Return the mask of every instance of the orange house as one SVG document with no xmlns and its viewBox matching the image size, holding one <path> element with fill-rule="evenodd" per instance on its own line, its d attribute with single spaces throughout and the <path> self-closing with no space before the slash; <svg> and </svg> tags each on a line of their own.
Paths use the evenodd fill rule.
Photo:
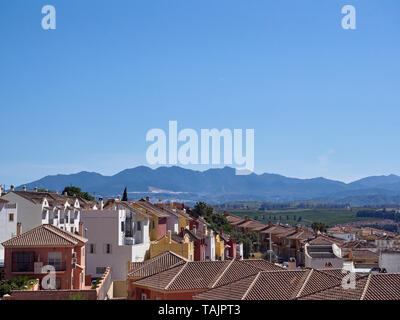
<svg viewBox="0 0 400 320">
<path fill-rule="evenodd" d="M 81 290 L 85 288 L 85 244 L 88 240 L 81 236 L 60 229 L 52 225 L 42 225 L 20 235 L 20 223 L 17 227 L 17 236 L 2 243 L 5 249 L 4 270 L 5 279 L 15 278 L 25 276 L 38 279 L 40 284 L 43 277 L 50 273 L 42 267 L 49 266 L 54 267 L 56 275 L 56 289 L 63 289 L 67 290 L 76 289 Z M 82 231 L 82 225 L 79 230 Z"/>
</svg>

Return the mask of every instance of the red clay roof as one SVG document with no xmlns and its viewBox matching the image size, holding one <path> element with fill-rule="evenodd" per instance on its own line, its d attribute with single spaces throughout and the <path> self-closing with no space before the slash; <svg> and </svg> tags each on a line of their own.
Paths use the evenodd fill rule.
<svg viewBox="0 0 400 320">
<path fill-rule="evenodd" d="M 325 290 L 330 294 L 329 289 L 340 287 L 344 276 L 341 269 L 320 270 L 310 269 L 303 270 L 289 271 L 288 270 L 263 272 L 243 278 L 231 283 L 196 294 L 193 298 L 196 300 L 220 300 L 224 299 L 231 300 L 285 300 L 310 299 L 316 296 L 321 292 Z M 365 275 L 357 275 L 356 283 L 360 279 L 365 278 Z"/>
<path fill-rule="evenodd" d="M 142 199 L 133 203 L 137 205 L 143 210 L 147 213 L 150 213 L 160 218 L 164 218 L 172 216 L 171 215 L 171 213 L 169 213 L 164 210 L 163 209 L 153 205 L 149 202 L 145 200 Z"/>
<path fill-rule="evenodd" d="M 400 274 L 369 274 L 367 275 L 358 275 L 355 284 L 356 285 L 355 289 L 343 289 L 341 284 L 322 290 L 301 298 L 301 299 L 308 300 L 400 300 Z"/>
<path fill-rule="evenodd" d="M 256 274 L 263 270 L 260 268 L 244 261 L 236 260 L 228 260 L 224 261 L 212 261 L 190 262 L 177 266 L 157 274 L 135 281 L 134 284 L 157 290 L 179 291 L 186 290 L 193 290 L 217 287 L 248 276 Z"/>
<path fill-rule="evenodd" d="M 40 247 L 73 247 L 81 243 L 82 245 L 87 242 L 86 238 L 74 234 L 60 229 L 52 225 L 46 224 L 35 228 L 24 233 L 19 236 L 12 238 L 2 243 L 5 248 L 24 248 L 31 247 L 29 248 Z"/>
<path fill-rule="evenodd" d="M 352 258 L 355 259 L 377 259 L 379 258 L 378 254 L 370 250 L 353 250 L 351 251 L 352 255 Z"/>
<path fill-rule="evenodd" d="M 189 260 L 176 254 L 170 251 L 167 251 L 151 259 L 147 260 L 143 262 L 131 262 L 128 272 L 128 277 L 145 277 L 153 275 L 164 271 L 177 266 L 184 263 Z"/>
<path fill-rule="evenodd" d="M 345 241 L 341 239 L 321 234 L 322 235 L 318 235 L 315 239 L 313 239 L 307 243 L 311 244 L 309 245 L 321 245 L 336 244 L 340 246 L 345 243 Z"/>
</svg>

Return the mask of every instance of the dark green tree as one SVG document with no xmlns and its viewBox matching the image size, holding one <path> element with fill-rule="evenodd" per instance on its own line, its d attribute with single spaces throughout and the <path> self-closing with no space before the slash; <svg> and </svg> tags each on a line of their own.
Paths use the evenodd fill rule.
<svg viewBox="0 0 400 320">
<path fill-rule="evenodd" d="M 325 224 L 321 222 L 314 222 L 311 224 L 311 228 L 312 228 L 314 232 L 320 231 L 321 232 L 326 232 L 326 231 L 328 228 L 329 227 Z"/>
<path fill-rule="evenodd" d="M 76 196 L 90 201 L 94 201 L 95 200 L 93 196 L 92 196 L 87 192 L 82 192 L 81 188 L 73 186 L 67 186 L 69 187 L 65 187 L 63 191 L 63 195 L 65 192 L 69 195 L 67 196 Z"/>
<path fill-rule="evenodd" d="M 122 201 L 128 201 L 127 188 L 126 186 L 123 193 Z"/>
</svg>

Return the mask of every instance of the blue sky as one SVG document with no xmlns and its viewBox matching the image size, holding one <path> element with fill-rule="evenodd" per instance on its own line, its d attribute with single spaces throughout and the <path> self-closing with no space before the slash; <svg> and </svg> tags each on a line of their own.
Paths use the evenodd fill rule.
<svg viewBox="0 0 400 320">
<path fill-rule="evenodd" d="M 48 174 L 71 173 L 85 170 L 110 175 L 124 169 L 146 163 L 145 153 L 149 143 L 145 141 L 146 132 L 153 128 L 168 129 L 168 120 L 177 120 L 179 129 L 224 128 L 255 128 L 255 170 L 304 178 L 322 176 L 347 182 L 369 175 L 400 174 L 399 122 L 400 110 L 400 4 L 398 0 L 348 1 L 180 0 L 79 1 L 75 0 L 1 0 L 0 5 L 0 114 L 2 138 L 0 152 L 0 184 L 20 184 L 40 178 Z M 57 11 L 57 30 L 44 31 L 41 27 L 41 7 L 47 4 L 54 5 Z M 341 26 L 341 8 L 348 3 L 356 7 L 357 13 L 357 30 L 344 30 Z"/>
</svg>

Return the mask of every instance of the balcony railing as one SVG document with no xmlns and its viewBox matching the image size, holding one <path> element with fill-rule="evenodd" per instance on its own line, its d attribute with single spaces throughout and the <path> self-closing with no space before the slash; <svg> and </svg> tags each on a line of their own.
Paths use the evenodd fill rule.
<svg viewBox="0 0 400 320">
<path fill-rule="evenodd" d="M 56 271 L 66 271 L 66 262 L 64 261 L 52 261 L 45 263 L 48 265 L 50 265 L 54 267 Z"/>
<path fill-rule="evenodd" d="M 42 268 L 47 265 L 52 265 L 55 269 L 55 271 L 66 271 L 66 262 L 58 261 L 55 261 L 51 262 L 39 262 L 39 266 L 37 262 L 32 263 L 28 262 L 26 263 L 20 262 L 14 263 L 12 266 L 12 272 L 17 273 L 34 273 L 39 274 L 46 273 L 49 271 L 42 272 Z"/>
</svg>

